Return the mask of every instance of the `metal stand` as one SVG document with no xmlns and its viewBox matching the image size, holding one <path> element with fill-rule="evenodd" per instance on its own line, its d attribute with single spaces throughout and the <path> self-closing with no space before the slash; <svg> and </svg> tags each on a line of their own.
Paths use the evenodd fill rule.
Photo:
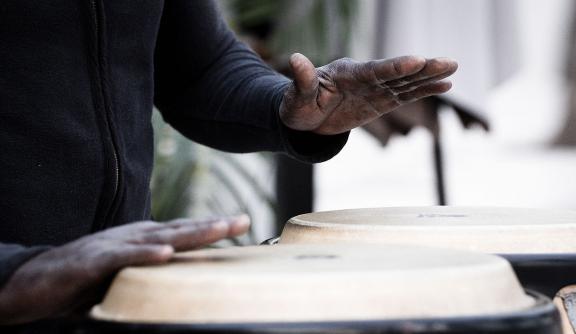
<svg viewBox="0 0 576 334">
<path fill-rule="evenodd" d="M 434 169 L 436 181 L 436 188 L 438 205 L 443 206 L 447 205 L 446 193 L 445 180 L 444 162 L 443 149 L 441 139 L 439 134 L 434 136 L 433 137 L 433 157 Z"/>
</svg>

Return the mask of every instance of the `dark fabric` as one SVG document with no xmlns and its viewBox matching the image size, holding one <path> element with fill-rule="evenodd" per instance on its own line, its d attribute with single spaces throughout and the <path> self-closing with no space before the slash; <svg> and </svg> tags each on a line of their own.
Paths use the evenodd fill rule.
<svg viewBox="0 0 576 334">
<path fill-rule="evenodd" d="M 66 324 L 70 321 L 67 319 L 60 319 L 56 320 L 50 319 L 27 324 L 18 325 L 10 326 L 0 326 L 0 332 L 3 334 L 47 334 L 51 333 L 56 334 L 78 334 L 83 333 L 79 331 L 75 332 Z"/>
<path fill-rule="evenodd" d="M 41 246 L 31 247 L 24 247 L 20 245 L 12 244 L 0 244 L 0 263 L 2 267 L 0 271 L 0 287 L 6 283 L 10 277 L 10 274 L 18 268 L 22 264 L 38 254 L 50 248 L 50 247 Z"/>
<path fill-rule="evenodd" d="M 172 0 L 166 3 L 160 29 L 156 53 L 155 92 L 155 103 L 169 123 L 191 139 L 214 148 L 239 153 L 260 150 L 285 152 L 302 161 L 309 162 L 319 162 L 329 159 L 338 152 L 346 141 L 348 134 L 337 136 L 322 136 L 290 130 L 279 123 L 278 111 L 285 87 L 289 84 L 289 80 L 277 74 L 267 66 L 246 46 L 238 42 L 219 17 L 217 9 L 211 1 Z"/>
<path fill-rule="evenodd" d="M 263 150 L 286 153 L 302 161 L 315 162 L 328 159 L 338 152 L 346 141 L 347 134 L 327 137 L 293 131 L 279 124 L 278 109 L 288 80 L 276 74 L 265 65 L 231 33 L 221 19 L 213 2 L 209 0 L 49 0 L 1 0 L 0 8 L 0 278 L 5 278 L 37 249 L 24 248 L 39 245 L 60 245 L 87 234 L 109 227 L 150 218 L 149 183 L 153 158 L 153 135 L 150 121 L 153 104 L 157 106 L 168 122 L 191 139 L 218 149 L 236 152 Z M 21 244 L 22 248 L 2 244 Z"/>
</svg>

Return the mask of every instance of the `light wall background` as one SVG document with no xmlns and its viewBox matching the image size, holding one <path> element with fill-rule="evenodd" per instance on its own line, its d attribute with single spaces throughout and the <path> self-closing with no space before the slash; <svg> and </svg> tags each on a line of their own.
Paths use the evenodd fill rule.
<svg viewBox="0 0 576 334">
<path fill-rule="evenodd" d="M 353 39 L 352 56 L 359 59 L 368 59 L 376 55 L 422 54 L 426 56 L 448 56 L 459 60 L 460 68 L 454 79 L 453 97 L 482 111 L 491 121 L 492 131 L 487 134 L 479 130 L 463 130 L 451 112 L 442 113 L 442 126 L 446 161 L 448 202 L 455 205 L 480 205 L 576 209 L 576 150 L 555 148 L 550 144 L 560 130 L 565 117 L 568 89 L 563 74 L 574 4 L 572 0 L 507 0 L 507 5 L 499 9 L 497 21 L 488 3 L 502 3 L 494 0 L 412 0 L 392 1 L 400 4 L 393 19 L 387 19 L 387 24 L 403 28 L 403 34 L 395 33 L 387 37 L 380 51 L 373 42 L 378 38 L 374 28 L 383 15 L 377 12 L 375 0 L 361 0 L 361 8 Z M 355 130 L 341 155 L 316 167 L 316 210 L 324 210 L 366 207 L 431 205 L 436 204 L 430 136 L 423 130 L 416 130 L 407 137 L 399 137 L 383 148 L 363 130 Z M 433 10 L 446 5 L 451 11 Z M 393 37 L 408 36 L 405 41 Z M 423 11 L 421 6 L 433 6 Z"/>
</svg>

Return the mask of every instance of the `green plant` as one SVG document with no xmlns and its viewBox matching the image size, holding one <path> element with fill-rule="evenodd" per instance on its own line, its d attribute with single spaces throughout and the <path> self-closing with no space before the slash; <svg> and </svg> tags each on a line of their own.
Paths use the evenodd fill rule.
<svg viewBox="0 0 576 334">
<path fill-rule="evenodd" d="M 153 117 L 155 154 L 154 165 L 154 171 L 151 182 L 152 200 L 152 214 L 155 220 L 164 221 L 187 216 L 189 212 L 192 195 L 191 190 L 206 173 L 206 168 L 201 157 L 201 152 L 196 145 L 192 145 L 188 140 L 178 133 L 163 121 L 159 113 L 155 111 Z"/>
<path fill-rule="evenodd" d="M 235 155 L 217 151 L 191 142 L 163 121 L 159 113 L 155 111 L 153 115 L 153 123 L 155 134 L 155 167 L 151 182 L 152 198 L 152 214 L 155 220 L 164 221 L 184 217 L 203 218 L 217 216 L 226 216 L 247 213 L 253 220 L 253 224 L 261 224 L 260 220 L 268 219 L 274 220 L 276 205 L 270 180 L 272 176 L 270 158 L 268 154 Z M 236 244 L 253 244 L 262 240 L 251 230 L 245 238 L 231 240 Z M 268 174 L 268 178 L 257 177 L 254 173 Z"/>
</svg>

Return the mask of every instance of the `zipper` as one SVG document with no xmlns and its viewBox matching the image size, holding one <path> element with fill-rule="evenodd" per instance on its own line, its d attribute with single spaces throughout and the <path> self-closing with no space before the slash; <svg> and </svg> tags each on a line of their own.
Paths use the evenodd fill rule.
<svg viewBox="0 0 576 334">
<path fill-rule="evenodd" d="M 96 39 L 96 43 L 99 44 L 99 27 L 98 10 L 96 0 L 90 0 L 91 13 L 92 15 L 93 22 L 95 26 Z"/>
<path fill-rule="evenodd" d="M 101 21 L 99 0 L 90 0 L 90 6 L 94 26 L 95 47 L 97 72 L 98 97 L 101 101 L 102 105 L 101 109 L 103 109 L 105 118 L 105 124 L 110 136 L 110 143 L 112 154 L 113 184 L 112 183 L 111 199 L 108 210 L 101 224 L 100 228 L 104 228 L 111 217 L 115 208 L 119 191 L 120 179 L 120 166 L 118 148 L 115 139 L 112 123 L 111 107 L 108 98 L 104 83 L 105 71 L 104 65 L 103 48 L 102 42 L 103 36 Z"/>
</svg>

